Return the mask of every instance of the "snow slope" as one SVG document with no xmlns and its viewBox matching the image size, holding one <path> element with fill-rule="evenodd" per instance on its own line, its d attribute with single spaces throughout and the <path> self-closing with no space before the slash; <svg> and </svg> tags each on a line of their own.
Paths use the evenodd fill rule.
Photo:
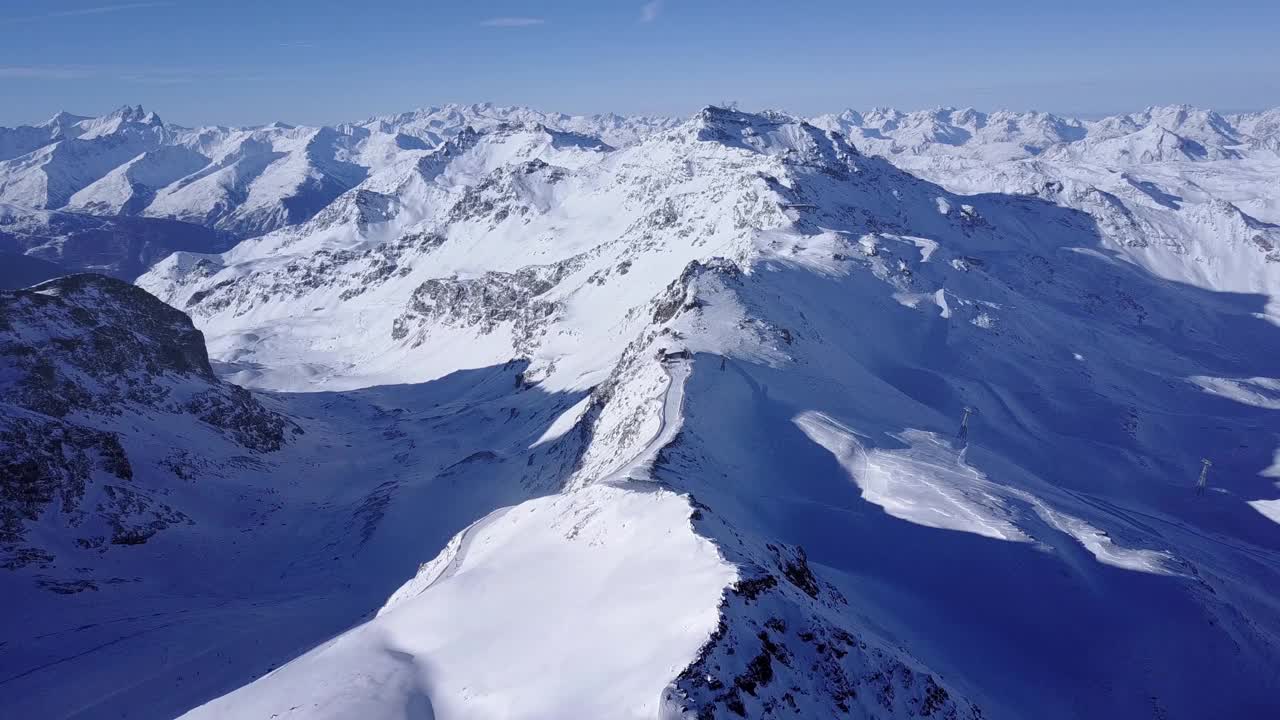
<svg viewBox="0 0 1280 720">
<path fill-rule="evenodd" d="M 9 711 L 23 717 L 171 717 L 238 686 L 374 612 L 423 559 L 435 554 L 451 536 L 497 507 L 554 491 L 570 468 L 582 438 L 574 432 L 530 447 L 578 397 L 549 395 L 517 383 L 520 363 L 463 373 L 427 385 L 379 389 L 346 395 L 256 396 L 214 378 L 199 335 L 185 316 L 135 288 L 100 276 L 77 275 L 0 297 L 3 350 L 0 448 L 4 614 L 0 630 L 0 692 Z"/>
<path fill-rule="evenodd" d="M 39 125 L 0 129 L 0 201 L 28 210 L 66 210 L 88 215 L 168 218 L 198 224 L 242 239 L 305 223 L 321 213 L 333 211 L 335 201 L 356 185 L 382 193 L 425 154 L 473 130 L 487 130 L 503 126 L 541 126 L 557 132 L 590 137 L 611 147 L 627 147 L 674 130 L 681 121 L 672 118 L 612 115 L 575 116 L 485 103 L 436 107 L 327 127 L 304 127 L 279 123 L 249 128 L 208 127 L 186 128 L 163 123 L 156 114 L 128 105 L 106 116 L 88 118 L 62 113 Z M 1086 122 L 1045 113 L 943 109 L 905 113 L 897 110 L 848 111 L 813 118 L 814 125 L 842 132 L 867 154 L 878 154 L 938 181 L 955 173 L 952 164 L 989 166 L 1031 158 L 1050 159 L 1071 167 L 1098 165 L 1120 170 L 1173 163 L 1193 166 L 1219 162 L 1212 170 L 1187 170 L 1210 176 L 1213 196 L 1233 203 L 1240 172 L 1270 174 L 1280 157 L 1274 111 L 1226 116 L 1187 106 L 1169 106 Z M 1264 220 L 1275 215 L 1275 192 L 1268 187 L 1251 194 L 1264 208 L 1242 205 L 1241 210 Z M 72 269 L 96 269 L 102 265 L 72 263 Z"/>
<path fill-rule="evenodd" d="M 676 123 L 668 119 L 610 115 L 574 116 L 486 104 L 469 106 L 451 105 L 330 127 L 300 127 L 279 123 L 253 128 L 200 127 L 188 128 L 166 125 L 154 114 L 128 105 L 105 117 L 82 118 L 64 113 L 40 125 L 0 129 L 0 200 L 34 209 L 71 209 L 105 215 L 144 215 L 187 220 L 247 237 L 307 220 L 339 195 L 385 165 L 438 145 L 471 127 L 486 128 L 510 122 L 547 125 L 556 129 L 593 135 L 615 144 L 626 144 Z"/>
<path fill-rule="evenodd" d="M 711 544 L 688 528 L 689 505 L 668 491 L 637 492 L 599 484 L 576 493 L 546 497 L 492 513 L 467 529 L 452 548 L 422 571 L 431 575 L 399 590 L 372 621 L 316 649 L 255 684 L 199 708 L 185 717 L 267 716 L 320 718 L 375 717 L 540 718 L 579 717 L 657 718 L 664 686 L 694 655 L 718 622 L 716 608 L 722 589 L 736 578 Z"/>
<path fill-rule="evenodd" d="M 893 109 L 877 109 L 866 112 L 851 110 L 814 117 L 813 124 L 844 133 L 863 150 L 887 157 L 933 156 L 979 160 L 992 163 L 1057 153 L 1098 162 L 1109 160 L 1130 165 L 1171 158 L 1198 160 L 1236 159 L 1248 156 L 1275 157 L 1276 141 L 1275 110 L 1224 116 L 1214 111 L 1183 105 L 1148 108 L 1141 112 L 1106 117 L 1096 120 L 1082 120 L 1034 111 L 1000 111 L 988 113 L 971 109 L 940 108 L 935 110 L 904 112 Z"/>
<path fill-rule="evenodd" d="M 911 113 L 878 111 L 864 115 L 852 111 L 814 119 L 816 124 L 847 133 L 863 150 L 881 155 L 914 174 L 964 194 L 993 193 L 1040 196 L 1057 204 L 1085 211 L 1098 221 L 1105 244 L 1160 276 L 1214 290 L 1272 295 L 1280 279 L 1277 226 L 1280 221 L 1280 198 L 1274 178 L 1280 170 L 1274 110 L 1225 116 L 1213 111 L 1184 106 L 1165 106 L 1094 121 L 1078 121 L 1044 114 L 945 110 Z"/>
<path fill-rule="evenodd" d="M 1143 254 L 1100 218 L 1035 196 L 953 194 L 850 147 L 841 137 L 783 116 L 708 109 L 676 130 L 616 151 L 548 140 L 541 127 L 501 128 L 448 145 L 419 167 L 387 205 L 416 208 L 362 228 L 355 222 L 266 236 L 221 257 L 174 256 L 140 282 L 193 314 L 231 370 L 264 387 L 344 387 L 422 380 L 514 355 L 530 358 L 523 378 L 553 392 L 592 391 L 582 422 L 590 435 L 566 488 L 572 498 L 604 484 L 687 496 L 695 531 L 715 545 L 737 575 L 719 600 L 720 623 L 662 693 L 662 713 L 810 717 L 841 713 L 1007 717 L 1182 717 L 1263 712 L 1275 694 L 1277 543 L 1276 527 L 1256 506 L 1277 496 L 1261 472 L 1273 464 L 1277 426 L 1271 410 L 1206 392 L 1201 378 L 1264 377 L 1279 340 L 1266 314 L 1276 286 L 1265 272 L 1240 289 L 1183 265 L 1195 285 L 1160 277 L 1175 253 Z M 391 632 L 432 706 L 453 707 L 463 689 L 431 685 L 435 624 L 390 630 L 395 613 L 420 615 L 465 588 L 436 561 L 398 594 L 391 613 L 200 711 L 226 717 L 289 709 L 314 687 L 349 687 L 347 668 L 372 665 L 365 635 Z M 589 672 L 553 642 L 536 652 L 563 677 Z M 981 409 L 968 447 L 952 438 L 965 403 Z M 1203 497 L 1192 490 L 1201 455 L 1215 458 L 1213 489 Z M 1217 262 L 1239 262 L 1242 249 L 1219 241 L 1202 248 Z M 281 371 L 301 357 L 324 359 L 306 377 Z M 513 696 L 487 685 L 485 699 L 505 703 Z M 637 692 L 619 708 L 657 702 Z M 396 715 L 393 701 L 361 712 Z M 340 702 L 369 702 L 352 690 Z M 1073 698 L 1046 708 L 1045 697 Z"/>
<path fill-rule="evenodd" d="M 53 597 L 30 566 L 0 578 L 15 599 L 0 694 L 28 715 L 188 717 L 724 717 L 1181 718 L 1266 716 L 1280 692 L 1280 532 L 1273 515 L 1279 423 L 1274 413 L 1277 279 L 1266 259 L 1273 226 L 1226 198 L 1230 173 L 1267 166 L 1261 155 L 1156 159 L 1105 174 L 1083 159 L 969 157 L 928 147 L 966 147 L 991 118 L 942 116 L 891 162 L 850 145 L 851 132 L 782 115 L 708 108 L 687 121 L 615 146 L 583 132 L 516 120 L 459 132 L 387 162 L 308 220 L 247 240 L 224 254 L 175 253 L 138 279 L 139 286 L 189 315 L 206 336 L 212 365 L 304 432 L 271 454 L 243 454 L 172 431 L 181 424 L 153 414 L 93 426 L 117 434 L 140 479 L 194 521 L 96 559 L 60 545 L 48 577 L 142 578 Z M 1024 121 L 1052 142 L 1083 143 L 1097 128 L 1041 116 Z M 199 449 L 195 488 L 155 457 L 156 448 Z M 1199 190 L 1175 196 L 1146 173 L 1192 171 Z M 1008 151 L 1023 131 L 1008 117 L 989 139 Z M 1142 131 L 1132 117 L 1101 127 L 1111 138 Z M 1172 131 L 1206 145 L 1187 125 L 1218 122 L 1190 114 Z M 946 177 L 945 187 L 901 170 L 909 163 Z M 1213 461 L 1207 490 L 1194 489 L 1204 457 Z M 977 408 L 966 437 L 956 436 L 964 407 Z M 910 125 L 881 112 L 868 123 Z"/>
<path fill-rule="evenodd" d="M 1013 194 L 1038 197 L 1086 212 L 1096 220 L 1106 248 L 1160 276 L 1209 290 L 1259 294 L 1272 298 L 1264 312 L 1276 316 L 1275 289 L 1280 281 L 1280 202 L 1273 179 L 1280 170 L 1280 161 L 1263 157 L 1210 161 L 1173 158 L 1133 164 L 1100 162 L 1063 153 L 1050 157 L 992 163 L 985 161 L 926 156 L 895 162 L 956 192 Z"/>
</svg>

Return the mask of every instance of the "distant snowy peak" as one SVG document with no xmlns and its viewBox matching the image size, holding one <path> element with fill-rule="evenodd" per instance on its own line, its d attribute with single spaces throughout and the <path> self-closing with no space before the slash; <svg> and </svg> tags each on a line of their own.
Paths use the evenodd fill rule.
<svg viewBox="0 0 1280 720">
<path fill-rule="evenodd" d="M 47 120 L 36 127 L 43 128 L 48 128 L 55 131 L 61 131 L 74 126 L 81 122 L 93 119 L 91 116 L 85 116 L 75 115 L 66 111 L 59 111 Z"/>
<path fill-rule="evenodd" d="M 526 124 L 539 124 L 558 129 L 597 137 L 610 145 L 621 146 L 634 143 L 653 132 L 673 127 L 681 121 L 676 118 L 653 116 L 624 116 L 611 113 L 592 115 L 569 115 L 561 113 L 548 113 L 525 107 L 499 106 L 489 103 L 474 104 L 452 104 L 391 115 L 374 117 L 353 125 L 380 132 L 405 134 L 437 145 L 468 127 L 481 129 L 505 123 Z"/>
<path fill-rule="evenodd" d="M 601 148 L 631 144 L 653 131 L 674 126 L 676 120 L 612 115 L 578 116 L 543 113 L 525 108 L 451 105 L 333 127 L 302 127 L 279 122 L 252 128 L 203 127 L 191 129 L 165 125 L 157 115 L 138 106 L 127 106 L 102 117 L 87 118 L 61 113 L 42 125 L 0 130 L 0 201 L 36 208 L 70 208 L 98 214 L 155 216 L 179 219 L 249 237 L 307 221 L 344 192 L 388 168 L 394 169 L 468 131 L 537 126 L 558 134 L 552 141 Z"/>
<path fill-rule="evenodd" d="M 757 114 L 713 106 L 709 106 L 696 115 L 690 122 L 683 126 L 692 129 L 697 140 L 720 143 L 727 146 L 748 149 L 765 154 L 807 159 L 815 162 L 821 159 L 835 160 L 840 153 L 857 154 L 848 144 L 802 119 L 775 111 L 767 111 Z"/>
<path fill-rule="evenodd" d="M 1245 134 L 1256 137 L 1275 135 L 1280 134 L 1280 108 L 1275 108 L 1270 110 L 1259 112 L 1233 114 L 1227 117 L 1229 123 Z"/>
<path fill-rule="evenodd" d="M 1092 122 L 1045 113 L 946 108 L 913 112 L 882 108 L 803 118 L 779 112 L 747 113 L 712 106 L 688 118 L 547 113 L 528 108 L 477 104 L 435 107 L 334 126 L 306 127 L 279 122 L 249 128 L 174 126 L 140 106 L 126 106 L 98 118 L 61 113 L 38 125 L 0 130 L 0 202 L 24 208 L 65 210 L 87 215 L 176 219 L 244 239 L 301 226 L 318 217 L 328 226 L 351 205 L 341 198 L 356 191 L 367 201 L 375 195 L 398 198 L 399 206 L 420 213 L 444 187 L 521 157 L 572 169 L 597 154 L 636 147 L 656 138 L 679 136 L 822 163 L 853 155 L 880 156 L 936 180 L 927 164 L 957 160 L 991 164 L 1035 158 L 1112 167 L 1255 158 L 1280 159 L 1280 110 L 1232 115 L 1184 106 L 1160 107 Z M 70 268 L 100 268 L 124 262 L 117 257 Z M 452 153 L 469 153 L 476 164 L 454 163 Z M 395 203 L 385 204 L 384 213 L 398 213 Z M 446 164 L 450 174 L 436 176 Z"/>
<path fill-rule="evenodd" d="M 907 113 L 892 109 L 878 108 L 865 113 L 849 110 L 836 115 L 825 115 L 814 118 L 815 124 L 844 131 L 865 151 L 886 155 L 938 152 L 957 154 L 964 148 L 984 148 L 999 155 L 1034 154 L 1054 144 L 1075 141 L 1085 136 L 1085 129 L 1080 121 L 1039 112 L 1017 112 L 1001 111 L 989 114 L 972 109 L 945 108 Z"/>
<path fill-rule="evenodd" d="M 247 237 L 308 219 L 343 192 L 362 181 L 368 173 L 360 147 L 364 138 L 351 136 L 333 128 L 295 128 L 284 126 L 246 130 L 218 128 L 184 129 L 165 126 L 155 114 L 130 106 L 107 116 L 71 123 L 67 132 L 50 132 L 41 146 L 0 163 L 0 200 L 33 208 L 69 208 L 97 214 L 153 216 L 180 219 Z"/>
<path fill-rule="evenodd" d="M 126 105 L 106 115 L 96 117 L 75 115 L 65 111 L 60 111 L 44 122 L 33 126 L 21 126 L 13 128 L 0 128 L 0 149 L 4 148 L 4 138 L 26 138 L 27 152 L 61 140 L 85 137 L 90 138 L 113 134 L 134 129 L 161 128 L 165 125 L 155 113 L 146 111 L 141 105 L 131 106 Z M 0 161 L 17 156 L 11 152 L 2 152 Z"/>
<path fill-rule="evenodd" d="M 1240 142 L 1240 131 L 1236 128 L 1224 117 L 1215 111 L 1197 108 L 1187 105 L 1175 105 L 1160 107 L 1150 107 L 1141 112 L 1127 116 L 1137 128 L 1145 128 L 1158 126 L 1183 135 L 1217 143 L 1228 144 Z"/>
<path fill-rule="evenodd" d="M 1159 124 L 1148 124 L 1131 133 L 1089 137 L 1079 142 L 1053 146 L 1042 155 L 1048 159 L 1094 162 L 1116 166 L 1125 166 L 1165 162 L 1234 159 L 1241 157 L 1240 152 L 1234 149 L 1235 142 L 1202 142 L 1179 134 Z"/>
<path fill-rule="evenodd" d="M 1278 132 L 1276 110 L 1228 117 L 1216 112 L 1184 105 L 1148 108 L 1139 112 L 1086 121 L 1040 112 L 997 111 L 993 113 L 950 108 L 905 113 L 892 109 L 876 109 L 863 113 L 852 110 L 815 117 L 813 121 L 824 127 L 843 130 L 865 151 L 887 156 L 906 155 L 939 155 L 998 161 L 1036 156 L 1052 148 L 1066 147 L 1073 157 L 1114 161 L 1114 145 L 1140 146 L 1151 141 L 1141 137 L 1102 147 L 1094 158 L 1091 150 L 1102 142 L 1140 134 L 1150 137 L 1162 130 L 1184 139 L 1185 154 L 1171 149 L 1167 139 L 1162 148 L 1134 154 L 1129 162 L 1156 162 L 1173 159 L 1216 159 L 1238 157 L 1241 150 L 1275 148 Z"/>
<path fill-rule="evenodd" d="M 164 125 L 158 115 L 153 112 L 148 112 L 140 105 L 125 106 L 106 116 L 99 118 L 93 118 L 80 121 L 77 125 L 83 132 L 78 136 L 83 139 L 89 139 L 132 131 L 140 131 L 162 129 Z"/>
</svg>

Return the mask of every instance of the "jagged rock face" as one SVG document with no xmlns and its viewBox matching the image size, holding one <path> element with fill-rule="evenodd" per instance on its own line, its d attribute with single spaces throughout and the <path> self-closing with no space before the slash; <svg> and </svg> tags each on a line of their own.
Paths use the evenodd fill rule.
<svg viewBox="0 0 1280 720">
<path fill-rule="evenodd" d="M 720 608 L 724 619 L 695 659 L 676 679 L 666 698 L 668 709 L 690 719 L 816 717 L 913 717 L 976 720 L 984 717 L 982 709 L 949 692 L 937 677 L 897 651 L 860 637 L 805 606 L 825 603 L 848 606 L 846 600 L 830 588 L 821 589 L 805 565 L 789 565 L 784 575 L 765 574 L 740 580 L 726 595 Z"/>
<path fill-rule="evenodd" d="M 186 315 L 168 306 L 135 286 L 98 275 L 72 275 L 24 290 L 6 293 L 0 306 L 0 331 L 5 332 L 1 353 L 18 360 L 20 369 L 29 364 L 27 384 L 33 375 L 44 377 L 73 370 L 103 386 L 116 386 L 125 376 L 136 373 L 148 376 L 166 373 L 187 374 L 214 379 L 201 334 Z M 18 382 L 19 389 L 39 390 Z M 66 409 L 46 414 L 66 415 Z"/>
<path fill-rule="evenodd" d="M 140 288 L 101 275 L 71 275 L 24 290 L 0 294 L 0 354 L 7 366 L 0 385 L 10 403 L 29 411 L 57 418 L 120 414 L 128 405 L 192 414 L 231 436 L 247 448 L 259 451 L 277 450 L 286 440 L 291 422 L 261 406 L 245 389 L 218 381 L 211 370 L 202 334 L 185 314 L 166 305 Z"/>
<path fill-rule="evenodd" d="M 26 526 L 51 513 L 69 529 L 82 529 L 86 534 L 77 540 L 84 547 L 138 544 L 169 525 L 188 520 L 185 514 L 155 499 L 152 478 L 136 478 L 118 425 L 141 415 L 196 418 L 247 451 L 268 452 L 279 449 L 298 428 L 287 418 L 262 406 L 246 389 L 220 382 L 211 370 L 202 335 L 186 316 L 137 287 L 101 275 L 71 275 L 27 289 L 0 293 L 0 508 L 6 564 L 16 567 L 44 556 L 38 550 L 20 548 Z"/>
<path fill-rule="evenodd" d="M 195 317 L 215 315 L 226 310 L 240 316 L 262 302 L 303 298 L 316 291 L 340 290 L 336 297 L 342 302 L 352 300 L 388 281 L 407 276 L 412 271 L 415 261 L 420 260 L 443 242 L 442 236 L 427 232 L 407 233 L 396 240 L 361 250 L 320 250 L 305 260 L 299 259 L 281 266 L 268 268 L 238 277 L 220 277 L 188 296 L 182 306 Z M 200 258 L 185 277 L 214 278 L 224 265 L 210 258 Z"/>
<path fill-rule="evenodd" d="M 87 486 L 98 469 L 119 481 L 132 480 L 132 469 L 117 437 L 113 434 L 47 418 L 7 416 L 0 421 L 0 446 L 5 449 L 0 465 L 2 499 L 0 503 L 0 544 L 10 546 L 23 539 L 25 522 L 38 520 L 47 507 L 56 503 L 61 513 L 74 517 L 80 512 Z M 9 569 L 22 564 L 22 557 L 10 557 L 7 562 Z"/>
<path fill-rule="evenodd" d="M 413 291 L 408 309 L 392 323 L 392 339 L 404 339 L 418 328 L 413 344 L 420 345 L 425 339 L 424 327 L 449 326 L 473 328 L 481 334 L 490 334 L 500 325 L 510 325 L 512 349 L 518 356 L 528 356 L 536 347 L 539 339 L 564 310 L 564 302 L 542 298 L 568 275 L 583 267 L 583 258 L 572 258 L 554 265 L 526 267 L 514 273 L 487 273 L 478 278 L 466 280 L 454 278 L 428 280 Z"/>
</svg>

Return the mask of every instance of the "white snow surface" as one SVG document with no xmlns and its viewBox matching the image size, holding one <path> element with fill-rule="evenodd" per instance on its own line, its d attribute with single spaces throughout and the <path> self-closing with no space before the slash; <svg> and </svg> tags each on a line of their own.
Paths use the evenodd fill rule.
<svg viewBox="0 0 1280 720">
<path fill-rule="evenodd" d="M 657 717 L 662 692 L 716 627 L 719 594 L 736 576 L 710 542 L 691 531 L 688 503 L 668 491 L 638 493 L 601 484 L 575 493 L 547 497 L 492 512 L 462 532 L 444 553 L 393 594 L 377 618 L 321 646 L 245 688 L 182 717 L 443 718 Z"/>
<path fill-rule="evenodd" d="M 963 531 L 1001 540 L 1024 541 L 1030 539 L 1009 519 L 1012 514 L 1001 492 L 989 483 L 978 471 L 966 465 L 950 444 L 931 434 L 909 429 L 900 439 L 909 444 L 905 450 L 867 450 L 860 445 L 854 432 L 821 413 L 803 413 L 794 421 L 809 438 L 832 453 L 860 487 L 864 499 L 882 507 L 892 516 L 930 527 Z"/>
</svg>

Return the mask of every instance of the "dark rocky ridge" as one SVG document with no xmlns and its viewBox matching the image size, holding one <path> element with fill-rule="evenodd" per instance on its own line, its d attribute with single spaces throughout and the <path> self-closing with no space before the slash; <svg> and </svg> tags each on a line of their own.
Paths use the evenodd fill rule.
<svg viewBox="0 0 1280 720">
<path fill-rule="evenodd" d="M 277 451 L 298 428 L 290 419 L 267 408 L 247 390 L 218 380 L 210 366 L 202 335 L 185 315 L 133 285 L 101 275 L 80 274 L 63 277 L 23 290 L 0 292 L 0 567 L 13 568 L 52 561 L 54 554 L 41 547 L 23 547 L 29 526 L 49 514 L 57 524 L 84 536 L 74 540 L 83 549 L 138 544 L 173 523 L 189 521 L 185 514 L 155 499 L 155 492 L 174 479 L 138 471 L 127 450 L 128 427 L 158 428 L 192 416 L 234 445 L 252 452 Z"/>
</svg>

